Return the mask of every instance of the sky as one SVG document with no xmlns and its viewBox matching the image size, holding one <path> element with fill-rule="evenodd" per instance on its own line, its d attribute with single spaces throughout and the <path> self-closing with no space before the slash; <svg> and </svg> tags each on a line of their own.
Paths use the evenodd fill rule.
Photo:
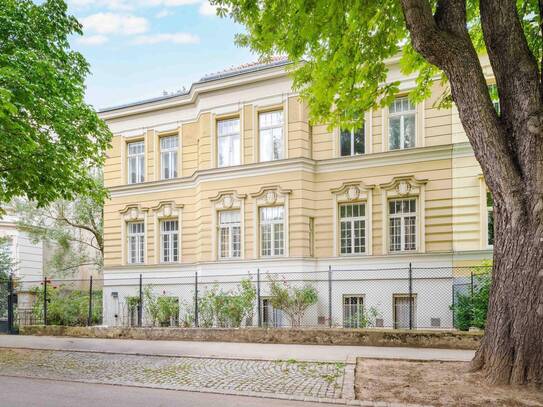
<svg viewBox="0 0 543 407">
<path fill-rule="evenodd" d="M 259 59 L 249 49 L 241 48 L 234 44 L 234 35 L 244 29 L 230 19 L 216 16 L 215 9 L 205 0 L 68 0 L 69 12 L 77 17 L 83 26 L 84 35 L 71 38 L 72 47 L 82 53 L 90 64 L 91 73 L 86 82 L 87 89 L 86 100 L 97 109 L 109 107 L 162 95 L 164 91 L 171 93 L 187 87 L 207 74 Z"/>
</svg>

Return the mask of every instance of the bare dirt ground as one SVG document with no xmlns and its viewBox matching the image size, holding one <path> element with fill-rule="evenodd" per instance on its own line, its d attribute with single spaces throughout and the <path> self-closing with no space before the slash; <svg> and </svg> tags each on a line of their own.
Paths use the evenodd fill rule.
<svg viewBox="0 0 543 407">
<path fill-rule="evenodd" d="M 532 388 L 522 388 L 510 386 L 491 386 L 485 383 L 481 374 L 467 372 L 469 363 L 461 362 L 424 362 L 370 359 L 358 358 L 356 367 L 355 390 L 357 399 L 371 401 L 382 401 L 390 403 L 404 403 L 437 406 L 543 406 L 543 390 Z"/>
</svg>

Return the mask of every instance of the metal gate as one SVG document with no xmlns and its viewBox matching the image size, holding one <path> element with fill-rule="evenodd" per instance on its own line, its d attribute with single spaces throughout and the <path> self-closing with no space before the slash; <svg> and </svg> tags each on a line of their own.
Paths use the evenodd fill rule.
<svg viewBox="0 0 543 407">
<path fill-rule="evenodd" d="M 0 278 L 0 333 L 16 333 L 14 323 L 15 308 L 17 301 L 17 295 L 14 293 L 13 280 L 11 276 L 8 278 Z"/>
</svg>

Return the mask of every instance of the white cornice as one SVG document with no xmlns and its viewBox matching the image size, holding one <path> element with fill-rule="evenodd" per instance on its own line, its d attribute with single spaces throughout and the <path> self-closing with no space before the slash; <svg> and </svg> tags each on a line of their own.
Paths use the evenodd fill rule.
<svg viewBox="0 0 543 407">
<path fill-rule="evenodd" d="M 194 188 L 202 182 L 235 179 L 296 171 L 303 171 L 311 173 L 322 173 L 370 168 L 391 165 L 447 159 L 474 155 L 469 142 L 460 144 L 435 146 L 394 151 L 349 157 L 344 157 L 317 161 L 307 158 L 296 158 L 258 163 L 222 168 L 218 168 L 196 171 L 190 176 L 167 180 L 146 182 L 139 184 L 124 185 L 110 188 L 109 190 L 112 198 L 124 196 L 136 195 Z"/>
<path fill-rule="evenodd" d="M 105 121 L 153 111 L 168 109 L 184 105 L 193 104 L 196 102 L 200 94 L 207 92 L 221 90 L 248 84 L 260 81 L 272 79 L 288 75 L 283 66 L 280 66 L 261 71 L 258 71 L 208 82 L 196 83 L 191 87 L 189 93 L 180 95 L 169 99 L 159 100 L 107 111 L 99 112 L 99 116 Z"/>
</svg>

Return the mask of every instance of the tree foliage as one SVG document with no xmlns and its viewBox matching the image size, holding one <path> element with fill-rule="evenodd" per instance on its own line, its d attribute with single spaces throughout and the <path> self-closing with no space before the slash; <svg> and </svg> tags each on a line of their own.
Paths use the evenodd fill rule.
<svg viewBox="0 0 543 407">
<path fill-rule="evenodd" d="M 102 166 L 111 137 L 111 133 L 92 108 L 84 102 L 84 81 L 89 72 L 89 66 L 82 55 L 70 48 L 69 36 L 82 34 L 81 26 L 75 18 L 67 14 L 67 6 L 64 0 L 47 0 L 37 4 L 30 0 L 2 0 L 0 4 L 0 203 L 6 203 L 19 196 L 24 196 L 42 206 L 61 198 L 70 200 L 80 194 L 90 195 L 99 200 L 105 196 L 105 192 L 91 175 L 91 170 Z"/>
<path fill-rule="evenodd" d="M 301 326 L 305 313 L 310 306 L 316 304 L 318 300 L 318 294 L 316 289 L 311 284 L 307 283 L 300 287 L 291 285 L 285 280 L 279 281 L 270 277 L 270 302 L 273 308 L 280 310 L 287 315 L 292 327 L 297 327 Z"/>
<path fill-rule="evenodd" d="M 103 239 L 103 205 L 93 197 L 85 195 L 77 195 L 72 201 L 58 200 L 44 207 L 39 207 L 36 203 L 21 199 L 17 199 L 14 203 L 14 210 L 18 217 L 17 227 L 28 234 L 32 240 L 43 242 L 51 248 L 51 256 L 49 261 L 45 266 L 45 271 L 48 276 L 62 277 L 73 276 L 82 267 L 91 267 L 101 273 L 103 265 L 104 246 Z M 101 185 L 100 179 L 96 179 L 97 185 Z"/>
<path fill-rule="evenodd" d="M 361 113 L 372 108 L 387 106 L 398 91 L 399 81 L 387 82 L 388 61 L 398 57 L 404 75 L 417 74 L 416 87 L 410 91 L 410 97 L 415 103 L 430 96 L 431 85 L 437 81 L 446 82 L 447 78 L 442 71 L 413 49 L 410 33 L 407 29 L 401 4 L 398 0 L 370 1 L 319 0 L 314 1 L 298 0 L 267 0 L 263 1 L 231 0 L 211 0 L 218 8 L 218 15 L 231 17 L 245 27 L 247 32 L 236 36 L 237 43 L 250 48 L 265 59 L 274 55 L 286 55 L 293 62 L 292 71 L 294 87 L 308 103 L 312 121 L 345 126 L 362 124 L 363 117 Z M 518 9 L 531 49 L 538 60 L 543 56 L 539 17 L 538 0 L 518 0 Z M 477 51 L 484 52 L 485 48 L 478 9 L 478 1 L 469 0 L 467 4 L 468 26 Z M 441 101 L 446 104 L 451 104 L 450 93 L 445 93 Z M 436 2 L 431 1 L 435 10 Z"/>
</svg>

